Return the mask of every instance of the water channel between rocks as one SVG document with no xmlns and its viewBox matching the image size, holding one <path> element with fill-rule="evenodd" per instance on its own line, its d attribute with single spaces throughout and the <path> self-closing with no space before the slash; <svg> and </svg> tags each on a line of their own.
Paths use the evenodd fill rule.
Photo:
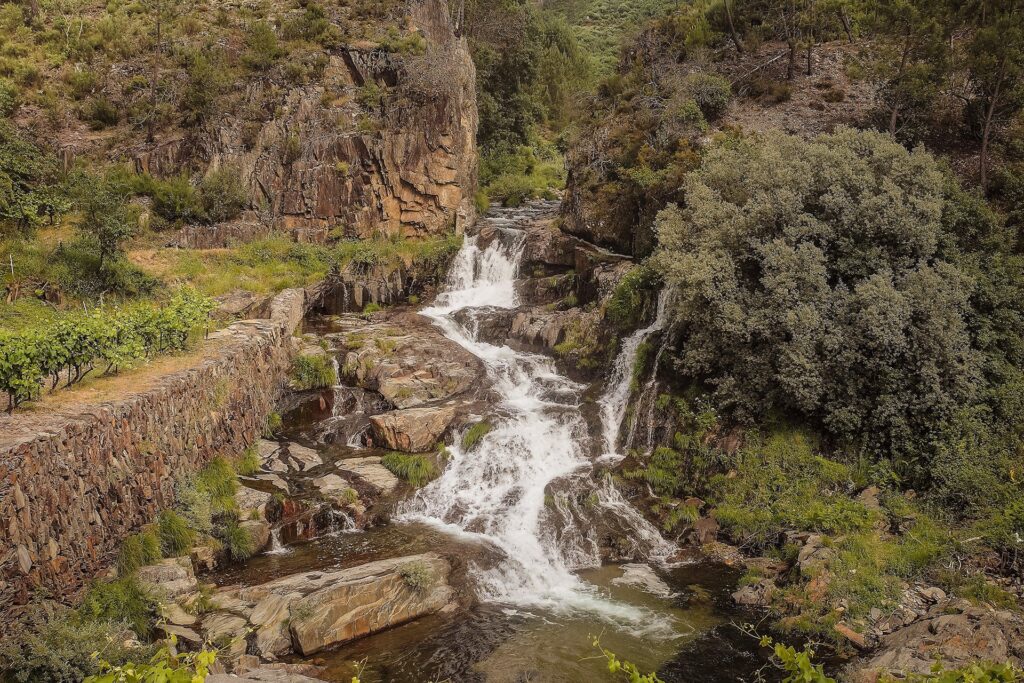
<svg viewBox="0 0 1024 683">
<path fill-rule="evenodd" d="M 663 306 L 656 320 L 623 341 L 606 385 L 598 391 L 562 375 L 549 357 L 479 340 L 478 330 L 487 317 L 521 305 L 516 288 L 525 237 L 521 225 L 529 211 L 501 210 L 483 221 L 497 236 L 481 248 L 476 237 L 467 237 L 438 299 L 419 313 L 481 362 L 493 402 L 488 409 L 493 427 L 470 452 L 463 452 L 456 434 L 445 470 L 435 481 L 395 505 L 389 523 L 354 532 L 339 524 L 335 531 L 306 541 L 277 531 L 273 550 L 209 577 L 218 584 L 254 584 L 295 572 L 354 566 L 376 560 L 433 551 L 452 561 L 453 583 L 473 607 L 426 617 L 317 655 L 327 680 L 348 681 L 362 662 L 364 681 L 609 681 L 606 663 L 591 643 L 597 635 L 604 647 L 669 681 L 734 681 L 751 675 L 761 664 L 753 643 L 730 624 L 741 619 L 728 598 L 738 577 L 736 570 L 697 559 L 685 560 L 618 492 L 601 468 L 616 463 L 637 346 L 663 326 Z M 381 454 L 358 444 L 359 425 L 373 402 L 349 392 L 348 412 L 305 406 L 285 414 L 285 435 L 331 461 Z M 603 563 L 598 529 L 614 529 L 617 536 L 628 540 L 633 561 L 625 565 Z M 326 317 L 308 321 L 307 329 L 325 337 L 338 329 L 334 320 Z"/>
</svg>

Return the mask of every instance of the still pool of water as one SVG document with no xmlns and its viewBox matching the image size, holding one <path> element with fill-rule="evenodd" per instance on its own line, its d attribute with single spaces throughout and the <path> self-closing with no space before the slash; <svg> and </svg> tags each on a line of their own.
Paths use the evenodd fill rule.
<svg viewBox="0 0 1024 683">
<path fill-rule="evenodd" d="M 763 662 L 754 641 L 742 635 L 732 624 L 743 616 L 730 608 L 728 594 L 735 584 L 736 572 L 720 565 L 696 564 L 658 572 L 671 594 L 658 596 L 635 587 L 615 583 L 625 572 L 615 564 L 579 573 L 605 599 L 635 609 L 649 610 L 656 633 L 635 628 L 623 628 L 581 612 L 564 613 L 486 603 L 451 615 L 438 615 L 412 622 L 320 655 L 315 661 L 325 666 L 324 679 L 349 682 L 360 670 L 363 683 L 421 683 L 428 681 L 507 683 L 530 681 L 573 682 L 614 680 L 608 673 L 606 661 L 592 644 L 596 636 L 604 647 L 637 664 L 643 671 L 660 671 L 666 683 L 689 681 L 735 681 L 753 673 Z M 738 648 L 726 643 L 716 652 L 713 644 L 719 641 L 718 632 L 731 631 Z M 711 671 L 704 670 L 709 653 L 719 660 Z M 672 628 L 666 632 L 660 625 L 667 620 Z M 689 672 L 703 671 L 696 679 Z"/>
</svg>

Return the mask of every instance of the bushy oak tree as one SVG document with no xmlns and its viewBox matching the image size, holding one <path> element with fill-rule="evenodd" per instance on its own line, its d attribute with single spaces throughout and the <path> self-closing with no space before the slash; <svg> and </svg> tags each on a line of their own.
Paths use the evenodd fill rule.
<svg viewBox="0 0 1024 683">
<path fill-rule="evenodd" d="M 879 456 L 891 456 L 907 470 L 958 407 L 968 403 L 978 387 L 979 363 L 967 321 L 973 281 L 943 256 L 946 181 L 935 159 L 922 150 L 910 152 L 883 134 L 843 130 L 808 141 L 780 134 L 736 140 L 710 151 L 701 169 L 689 175 L 684 188 L 685 206 L 667 208 L 657 219 L 659 250 L 652 260 L 676 295 L 674 315 L 683 339 L 677 370 L 712 393 L 719 408 L 740 420 L 753 421 L 780 415 L 812 420 L 837 439 L 860 446 Z"/>
</svg>

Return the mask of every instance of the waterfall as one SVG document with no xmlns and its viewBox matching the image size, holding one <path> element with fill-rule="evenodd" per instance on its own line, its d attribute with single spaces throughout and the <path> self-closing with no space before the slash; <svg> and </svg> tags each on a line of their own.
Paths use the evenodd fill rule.
<svg viewBox="0 0 1024 683">
<path fill-rule="evenodd" d="M 657 313 L 654 321 L 648 326 L 638 330 L 622 341 L 621 349 L 615 361 L 601 404 L 600 414 L 604 441 L 603 459 L 618 461 L 623 457 L 618 450 L 618 444 L 621 428 L 631 393 L 634 368 L 641 345 L 653 334 L 663 329 L 667 320 L 668 298 L 667 294 L 660 294 L 658 298 Z"/>
<path fill-rule="evenodd" d="M 280 529 L 277 527 L 273 527 L 271 531 L 270 547 L 266 552 L 266 554 L 277 555 L 290 553 L 291 551 L 288 547 L 283 545 L 280 539 Z"/>
<path fill-rule="evenodd" d="M 498 414 L 502 415 L 471 453 L 464 453 L 458 441 L 449 448 L 452 457 L 441 476 L 399 507 L 400 518 L 435 525 L 456 536 L 488 544 L 498 550 L 502 558 L 495 567 L 471 569 L 482 600 L 564 612 L 583 611 L 638 633 L 669 636 L 673 631 L 668 619 L 639 607 L 609 601 L 573 571 L 601 564 L 592 524 L 581 523 L 586 512 L 569 502 L 594 492 L 593 467 L 587 456 L 590 436 L 579 407 L 585 387 L 561 375 L 550 358 L 480 341 L 475 334 L 476 325 L 461 326 L 453 315 L 462 309 L 513 308 L 519 303 L 514 286 L 525 244 L 525 233 L 508 225 L 508 221 L 491 219 L 499 235 L 483 250 L 475 237 L 467 237 L 451 268 L 445 289 L 433 307 L 421 311 L 450 338 L 481 360 L 495 392 L 501 397 Z M 641 525 L 645 531 L 632 534 L 646 553 L 661 554 L 665 542 L 633 509 L 620 526 Z M 629 504 L 606 492 L 612 515 Z M 564 491 L 564 498 L 546 495 L 550 489 Z"/>
<path fill-rule="evenodd" d="M 625 451 L 640 446 L 636 441 L 638 429 L 641 425 L 646 426 L 646 439 L 643 445 L 648 455 L 653 448 L 654 442 L 655 412 L 657 400 L 656 394 L 658 370 L 663 355 L 668 345 L 667 339 L 663 339 L 660 344 L 652 366 L 650 375 L 640 392 L 635 403 L 636 408 L 625 443 Z"/>
<path fill-rule="evenodd" d="M 363 448 L 364 441 L 363 438 L 368 429 L 368 425 L 354 431 L 345 444 L 347 447 L 356 449 Z"/>
</svg>

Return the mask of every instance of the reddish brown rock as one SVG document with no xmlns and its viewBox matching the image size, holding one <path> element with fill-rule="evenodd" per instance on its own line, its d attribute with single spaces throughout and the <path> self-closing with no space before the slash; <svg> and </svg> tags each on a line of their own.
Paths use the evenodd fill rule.
<svg viewBox="0 0 1024 683">
<path fill-rule="evenodd" d="M 451 424 L 456 414 L 455 406 L 426 407 L 395 411 L 371 417 L 370 422 L 376 440 L 386 448 L 411 453 L 421 453 L 431 450 Z"/>
</svg>

